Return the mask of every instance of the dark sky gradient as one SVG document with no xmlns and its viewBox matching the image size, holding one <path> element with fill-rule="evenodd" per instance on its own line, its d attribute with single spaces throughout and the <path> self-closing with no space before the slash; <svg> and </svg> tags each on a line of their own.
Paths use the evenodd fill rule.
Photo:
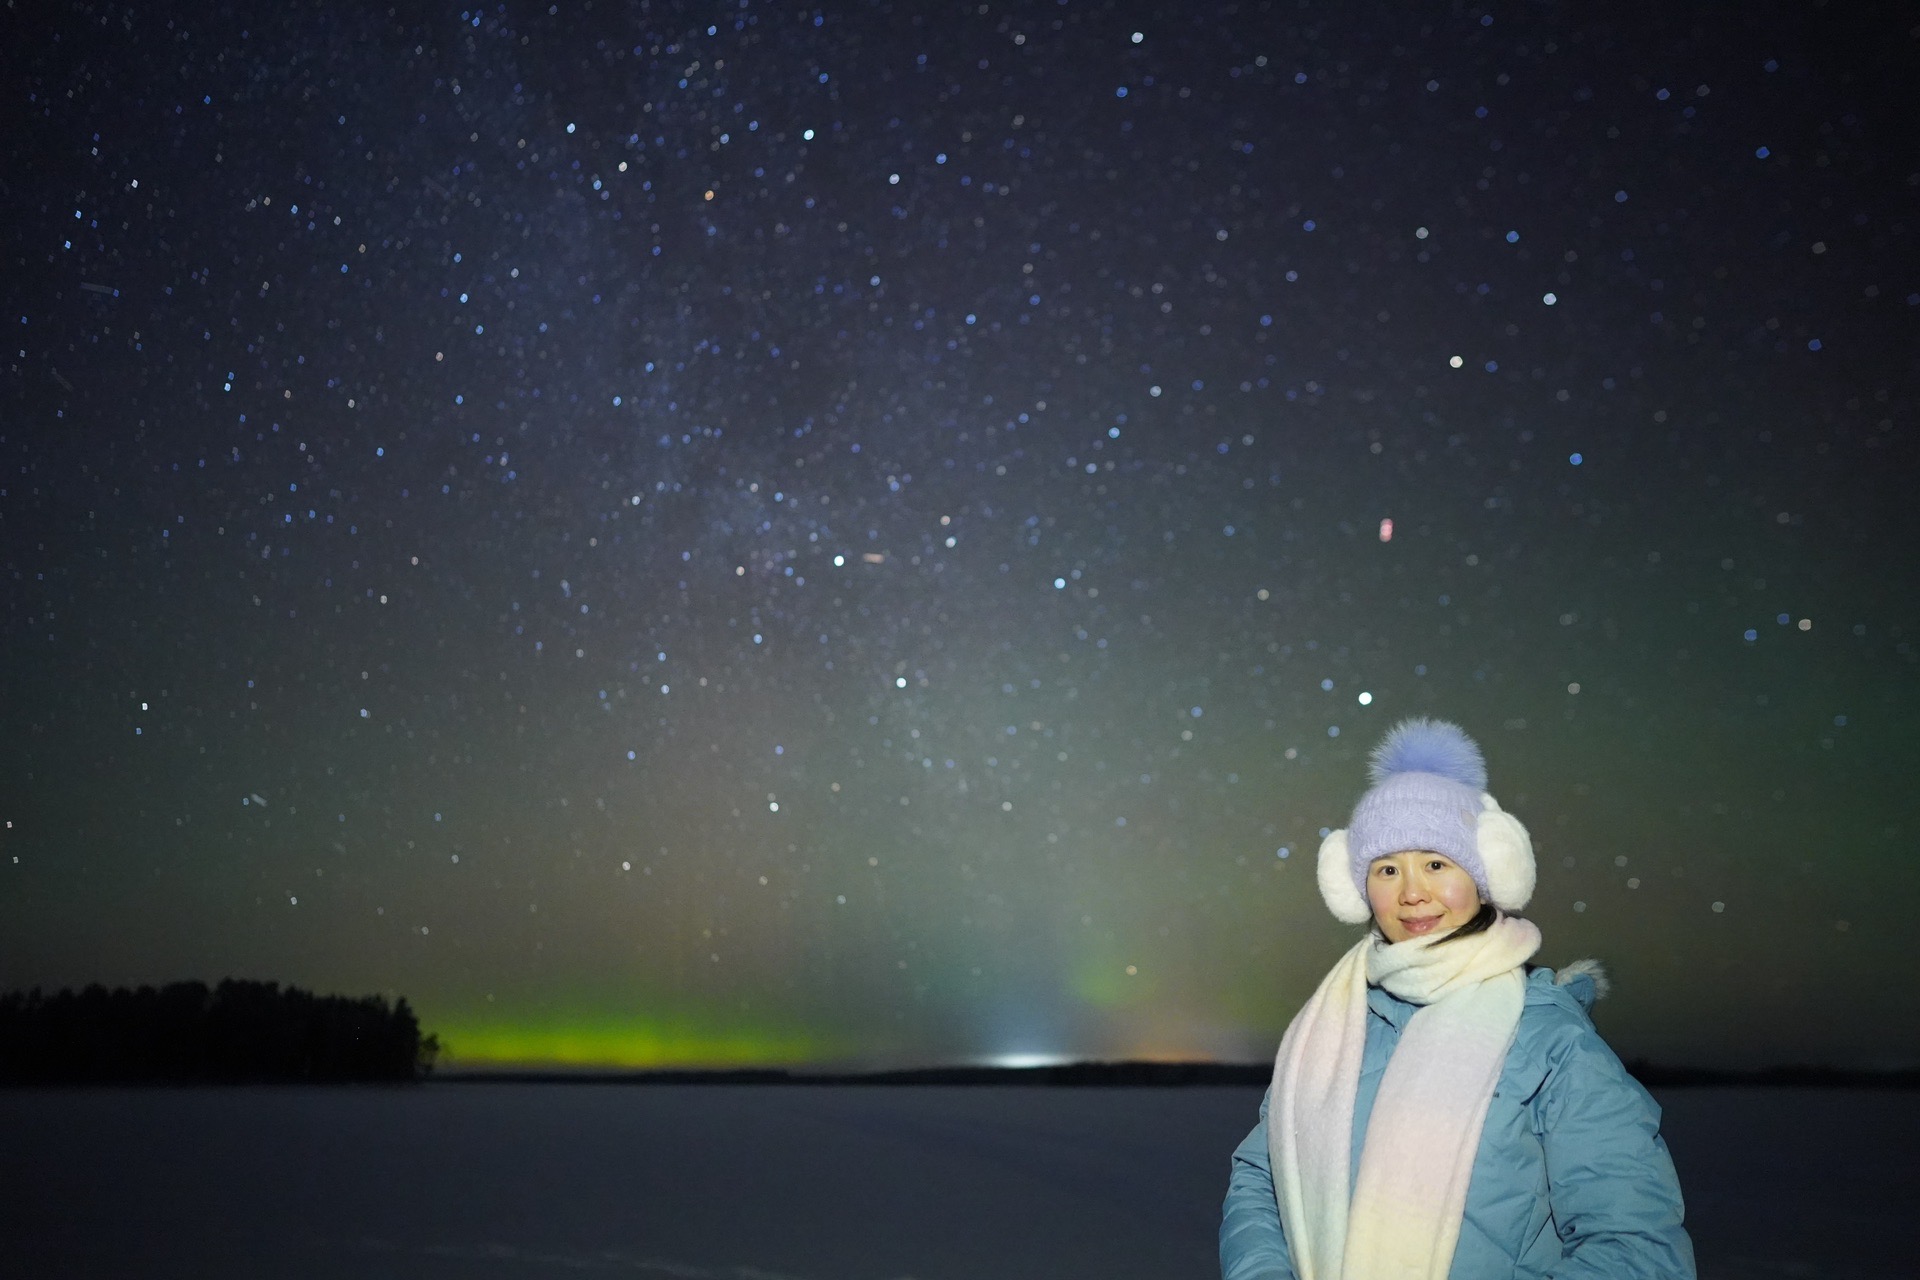
<svg viewBox="0 0 1920 1280">
<path fill-rule="evenodd" d="M 1618 978 L 1600 1021 L 1622 1054 L 1708 1064 L 1920 1062 L 1920 997 L 1906 980 L 1916 810 L 1915 394 L 1920 325 L 1911 13 L 1886 6 L 976 5 L 599 4 L 428 11 L 342 4 L 36 7 L 5 39 L 5 373 L 1 388 L 0 987 L 248 976 L 408 996 L 461 1062 L 874 1063 L 1118 1055 L 1259 1059 L 1352 934 L 1326 916 L 1311 871 L 1322 828 L 1344 824 L 1377 736 L 1408 713 L 1456 718 L 1486 746 L 1495 792 L 1535 833 L 1544 962 L 1601 955 Z"/>
</svg>

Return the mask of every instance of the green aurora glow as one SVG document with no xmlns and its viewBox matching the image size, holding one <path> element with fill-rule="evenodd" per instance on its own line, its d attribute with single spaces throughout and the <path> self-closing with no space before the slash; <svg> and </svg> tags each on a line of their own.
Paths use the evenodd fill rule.
<svg viewBox="0 0 1920 1280">
<path fill-rule="evenodd" d="M 515 1067 L 603 1068 L 608 1069 L 722 1068 L 793 1065 L 844 1057 L 848 1045 L 805 1030 L 607 1018 L 557 1021 L 447 1023 L 437 1029 L 445 1047 L 443 1065 L 452 1069 Z"/>
</svg>

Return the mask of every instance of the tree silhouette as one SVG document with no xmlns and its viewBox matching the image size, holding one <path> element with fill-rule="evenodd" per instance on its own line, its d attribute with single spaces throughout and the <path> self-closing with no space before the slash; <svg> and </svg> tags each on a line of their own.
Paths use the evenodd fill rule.
<svg viewBox="0 0 1920 1280">
<path fill-rule="evenodd" d="M 295 1081 L 328 1082 L 417 1080 L 430 1073 L 441 1049 L 437 1036 L 422 1037 L 416 1017 L 404 997 L 391 1006 L 381 997 L 321 996 L 275 983 L 227 979 L 211 990 L 200 981 L 108 990 L 98 984 L 45 997 L 39 990 L 0 996 L 0 1084 Z"/>
</svg>

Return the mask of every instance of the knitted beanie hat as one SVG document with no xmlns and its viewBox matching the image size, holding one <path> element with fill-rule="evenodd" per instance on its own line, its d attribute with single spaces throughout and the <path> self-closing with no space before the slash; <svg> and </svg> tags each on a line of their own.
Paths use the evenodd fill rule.
<svg viewBox="0 0 1920 1280">
<path fill-rule="evenodd" d="M 1365 887 L 1368 868 L 1380 856 L 1416 850 L 1440 853 L 1469 873 L 1484 899 L 1507 912 L 1525 907 L 1536 883 L 1531 841 L 1524 827 L 1486 793 L 1486 765 L 1477 744 L 1456 724 L 1416 717 L 1393 727 L 1372 754 L 1370 769 L 1372 785 L 1356 805 L 1348 829 L 1332 831 L 1322 843 L 1318 861 L 1318 880 L 1322 895 L 1337 920 L 1358 925 L 1372 918 Z"/>
</svg>

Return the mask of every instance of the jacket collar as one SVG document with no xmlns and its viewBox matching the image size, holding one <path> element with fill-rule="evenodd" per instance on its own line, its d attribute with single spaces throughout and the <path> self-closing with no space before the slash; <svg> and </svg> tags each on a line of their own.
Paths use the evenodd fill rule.
<svg viewBox="0 0 1920 1280">
<path fill-rule="evenodd" d="M 1407 1021 L 1421 1006 L 1400 999 L 1380 987 L 1369 985 L 1367 992 L 1367 1000 L 1370 1014 L 1380 1018 L 1398 1030 L 1403 1029 Z"/>
</svg>

